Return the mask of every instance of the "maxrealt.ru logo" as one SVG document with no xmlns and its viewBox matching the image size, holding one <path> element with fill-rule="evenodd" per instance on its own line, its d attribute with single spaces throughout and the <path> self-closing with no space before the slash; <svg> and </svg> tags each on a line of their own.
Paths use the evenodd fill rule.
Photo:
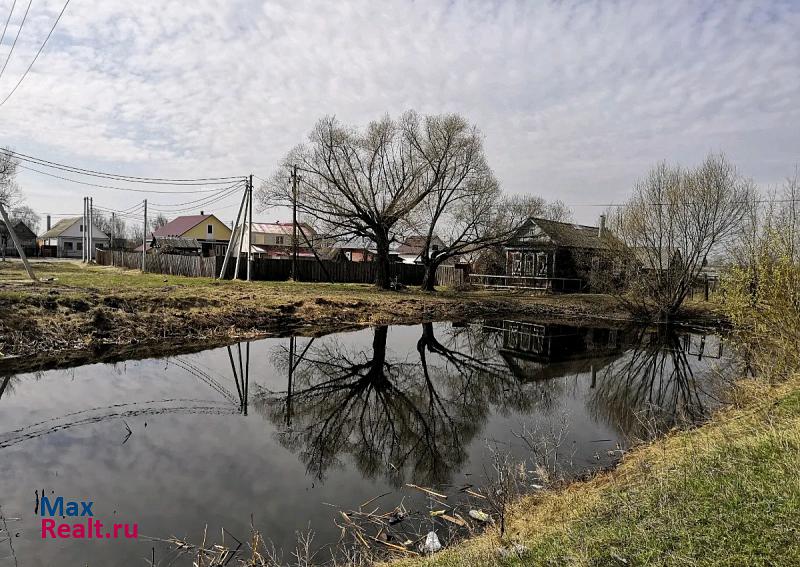
<svg viewBox="0 0 800 567">
<path fill-rule="evenodd" d="M 41 527 L 42 539 L 118 539 L 122 538 L 133 539 L 138 538 L 138 524 L 118 523 L 106 525 L 94 517 L 94 502 L 83 500 L 74 501 L 65 499 L 61 496 L 55 497 L 42 496 L 40 505 Z"/>
</svg>

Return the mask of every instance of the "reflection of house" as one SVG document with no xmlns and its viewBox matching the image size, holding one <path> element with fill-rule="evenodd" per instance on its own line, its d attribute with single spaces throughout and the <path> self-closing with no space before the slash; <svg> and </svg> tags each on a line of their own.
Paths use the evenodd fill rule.
<svg viewBox="0 0 800 567">
<path fill-rule="evenodd" d="M 19 243 L 26 255 L 31 256 L 35 254 L 36 250 L 36 234 L 22 221 L 15 222 L 12 220 L 13 229 Z M 4 222 L 0 221 L 0 247 L 3 247 L 3 256 L 14 256 L 19 255 L 7 227 Z"/>
<path fill-rule="evenodd" d="M 617 329 L 565 326 L 506 320 L 498 324 L 486 325 L 488 329 L 502 332 L 502 345 L 498 350 L 510 369 L 522 381 L 549 379 L 576 372 L 595 371 L 620 355 L 625 345 L 625 332 Z"/>
<path fill-rule="evenodd" d="M 203 248 L 197 240 L 198 239 L 190 238 L 154 236 L 150 244 L 150 250 L 163 254 L 181 255 L 190 256 L 200 256 Z"/>
<path fill-rule="evenodd" d="M 198 215 L 180 216 L 152 232 L 152 237 L 174 237 L 190 239 L 195 239 L 201 246 L 202 256 L 219 256 L 225 254 L 232 231 L 213 214 L 202 214 Z M 141 252 L 141 245 L 136 249 Z M 152 243 L 148 243 L 149 250 Z"/>
<path fill-rule="evenodd" d="M 45 255 L 57 257 L 82 257 L 83 251 L 84 226 L 82 217 L 74 217 L 61 220 L 39 237 L 39 242 Z M 92 232 L 92 238 L 95 248 L 103 249 L 108 247 L 109 237 L 95 226 Z"/>
<path fill-rule="evenodd" d="M 560 290 L 573 290 L 584 289 L 586 285 L 585 276 L 589 270 L 602 269 L 602 258 L 611 250 L 612 238 L 605 228 L 604 217 L 601 217 L 601 227 L 595 227 L 559 222 L 537 218 L 530 218 L 509 241 L 506 246 L 506 285 L 521 287 L 533 287 Z"/>
</svg>

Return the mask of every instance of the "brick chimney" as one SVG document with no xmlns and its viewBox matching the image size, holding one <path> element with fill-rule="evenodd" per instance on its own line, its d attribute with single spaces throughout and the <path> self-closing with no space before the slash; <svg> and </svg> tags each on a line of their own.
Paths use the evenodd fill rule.
<svg viewBox="0 0 800 567">
<path fill-rule="evenodd" d="M 51 216 L 48 214 L 46 217 L 46 229 L 48 232 L 51 228 Z"/>
<path fill-rule="evenodd" d="M 602 237 L 606 231 L 606 215 L 601 213 L 599 221 L 598 237 Z"/>
</svg>

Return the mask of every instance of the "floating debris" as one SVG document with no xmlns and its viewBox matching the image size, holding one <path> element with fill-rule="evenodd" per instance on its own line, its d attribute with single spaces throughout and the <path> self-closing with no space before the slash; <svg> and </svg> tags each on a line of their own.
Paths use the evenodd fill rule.
<svg viewBox="0 0 800 567">
<path fill-rule="evenodd" d="M 442 549 L 442 546 L 437 535 L 434 531 L 430 531 L 426 536 L 425 541 L 420 546 L 420 552 L 427 554 L 431 554 L 436 552 Z"/>
<path fill-rule="evenodd" d="M 486 513 L 482 511 L 473 509 L 469 511 L 469 516 L 474 519 L 483 523 L 487 523 L 491 521 L 491 517 Z"/>
</svg>

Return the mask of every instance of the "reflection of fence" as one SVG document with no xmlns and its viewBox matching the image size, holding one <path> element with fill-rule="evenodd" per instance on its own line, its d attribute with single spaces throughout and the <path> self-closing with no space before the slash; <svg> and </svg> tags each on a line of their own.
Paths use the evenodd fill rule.
<svg viewBox="0 0 800 567">
<path fill-rule="evenodd" d="M 214 277 L 216 268 L 216 257 L 210 257 L 188 256 L 150 253 L 145 256 L 145 272 L 167 274 L 194 277 Z M 96 262 L 101 265 L 111 265 L 133 269 L 141 269 L 142 253 L 117 251 L 97 250 L 96 255 Z"/>
<path fill-rule="evenodd" d="M 582 280 L 575 278 L 564 278 L 521 276 L 493 275 L 482 274 L 469 274 L 470 284 L 495 289 L 518 289 L 548 291 L 579 291 L 583 288 L 583 284 Z"/>
</svg>

